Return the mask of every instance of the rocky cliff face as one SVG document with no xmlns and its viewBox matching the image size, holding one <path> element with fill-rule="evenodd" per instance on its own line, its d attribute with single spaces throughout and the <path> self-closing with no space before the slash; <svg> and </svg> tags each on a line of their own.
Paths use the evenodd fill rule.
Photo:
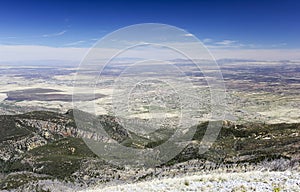
<svg viewBox="0 0 300 192">
<path fill-rule="evenodd" d="M 122 141 L 130 137 L 129 133 L 119 125 L 118 125 L 113 117 L 103 116 L 95 117 L 97 122 L 105 126 L 109 134 L 112 138 L 101 135 L 95 131 L 97 127 L 92 127 L 88 129 L 84 129 L 77 128 L 73 115 L 73 110 L 69 110 L 66 114 L 57 114 L 59 113 L 41 111 L 28 113 L 19 115 L 4 115 L 0 116 L 1 133 L 0 154 L 0 159 L 4 160 L 4 161 L 36 148 L 58 140 L 64 138 L 70 137 L 79 138 L 84 138 L 108 142 L 112 140 Z"/>
</svg>

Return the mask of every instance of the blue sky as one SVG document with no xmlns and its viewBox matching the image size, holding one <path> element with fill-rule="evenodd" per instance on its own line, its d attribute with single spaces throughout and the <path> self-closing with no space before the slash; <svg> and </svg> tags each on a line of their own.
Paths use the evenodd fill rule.
<svg viewBox="0 0 300 192">
<path fill-rule="evenodd" d="M 8 45 L 21 44 L 54 46 L 57 47 L 69 46 L 82 47 L 88 47 L 94 43 L 100 37 L 119 28 L 134 24 L 152 22 L 163 23 L 173 25 L 185 29 L 194 34 L 205 43 L 217 46 L 233 45 L 231 47 L 254 48 L 300 48 L 300 1 L 276 0 L 267 1 L 263 0 L 223 1 L 208 0 L 190 1 L 105 1 L 90 2 L 86 1 L 15 1 L 1 1 L 0 12 L 0 43 Z"/>
<path fill-rule="evenodd" d="M 78 1 L 48 0 L 6 1 L 2 0 L 0 4 L 0 61 L 32 59 L 62 59 L 69 55 L 69 59 L 80 60 L 85 54 L 87 50 L 103 36 L 120 28 L 139 23 L 162 23 L 172 25 L 184 29 L 198 37 L 218 58 L 238 58 L 253 59 L 260 58 L 281 59 L 300 59 L 300 24 L 300 1 L 284 0 L 231 0 L 225 1 L 209 0 L 187 1 L 148 0 L 132 1 Z M 39 58 L 35 53 L 40 52 Z M 68 50 L 61 48 L 73 48 Z M 235 53 L 229 50 L 236 50 Z"/>
</svg>

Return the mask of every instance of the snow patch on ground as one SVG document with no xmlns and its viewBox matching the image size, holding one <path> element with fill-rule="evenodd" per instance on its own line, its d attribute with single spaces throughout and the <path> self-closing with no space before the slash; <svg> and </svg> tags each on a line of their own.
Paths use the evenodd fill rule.
<svg viewBox="0 0 300 192">
<path fill-rule="evenodd" d="M 300 191 L 300 172 L 287 171 L 281 172 L 270 172 L 250 171 L 252 172 L 238 173 L 215 173 L 203 175 L 198 174 L 191 176 L 187 176 L 179 178 L 157 179 L 150 181 L 131 184 L 125 184 L 107 187 L 99 187 L 87 190 L 84 192 L 122 192 L 128 192 L 151 191 L 155 192 L 164 191 L 218 191 L 222 192 L 233 191 L 268 191 L 272 192 L 277 191 Z"/>
</svg>

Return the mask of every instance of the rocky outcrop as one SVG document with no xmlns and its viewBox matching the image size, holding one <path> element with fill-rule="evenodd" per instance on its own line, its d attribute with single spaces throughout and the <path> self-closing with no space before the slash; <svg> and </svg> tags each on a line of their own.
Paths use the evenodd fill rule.
<svg viewBox="0 0 300 192">
<path fill-rule="evenodd" d="M 40 146 L 46 145 L 46 144 L 63 138 L 70 137 L 89 139 L 99 142 L 112 142 L 114 141 L 121 142 L 130 137 L 130 135 L 128 131 L 118 124 L 115 118 L 108 116 L 102 116 L 96 117 L 86 113 L 77 111 L 77 113 L 81 113 L 80 117 L 92 116 L 89 118 L 93 118 L 93 124 L 87 126 L 87 122 L 77 124 L 73 115 L 73 110 L 69 110 L 67 113 L 63 114 L 42 111 L 38 112 L 32 112 L 19 115 L 4 115 L 0 116 L 0 125 L 4 128 L 0 131 L 4 133 L 1 135 L 3 140 L 0 144 L 0 159 L 5 160 L 5 161 L 13 157 Z M 107 134 L 101 134 L 98 130 L 99 126 L 104 127 Z M 6 135 L 9 131 L 11 135 Z M 78 128 L 78 125 L 83 126 Z"/>
</svg>

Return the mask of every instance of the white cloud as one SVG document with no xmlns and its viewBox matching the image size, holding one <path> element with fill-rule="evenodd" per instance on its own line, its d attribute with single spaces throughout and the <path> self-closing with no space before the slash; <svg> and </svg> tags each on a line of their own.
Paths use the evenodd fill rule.
<svg viewBox="0 0 300 192">
<path fill-rule="evenodd" d="M 213 41 L 214 40 L 210 38 L 206 38 L 201 41 L 204 43 L 209 43 Z"/>
<path fill-rule="evenodd" d="M 194 35 L 189 33 L 184 34 L 185 37 L 194 37 Z"/>
<path fill-rule="evenodd" d="M 215 43 L 215 44 L 220 45 L 227 45 L 225 46 L 231 45 L 236 43 L 238 41 L 228 40 L 222 40 L 224 41 L 216 42 Z"/>
<path fill-rule="evenodd" d="M 87 41 L 79 40 L 81 41 L 70 42 L 72 43 L 63 44 L 66 46 L 72 46 L 81 44 L 86 42 Z"/>
<path fill-rule="evenodd" d="M 208 48 L 213 49 L 231 48 L 253 48 L 257 47 L 253 44 L 247 44 L 239 43 L 238 41 L 234 40 L 229 40 L 227 39 L 219 41 L 214 41 L 214 40 L 210 38 L 205 38 L 207 39 L 203 39 L 202 41 Z"/>
<path fill-rule="evenodd" d="M 47 34 L 42 35 L 42 37 L 54 37 L 63 35 L 68 31 L 64 30 L 62 31 L 57 33 Z"/>
<path fill-rule="evenodd" d="M 223 49 L 232 48 L 236 49 L 237 48 L 262 48 L 262 46 L 260 45 L 252 44 L 248 44 L 240 43 L 239 41 L 233 40 L 228 40 L 228 39 L 220 41 L 215 41 L 209 38 L 205 38 L 207 39 L 203 39 L 202 41 L 205 45 L 207 48 L 214 49 Z"/>
</svg>

